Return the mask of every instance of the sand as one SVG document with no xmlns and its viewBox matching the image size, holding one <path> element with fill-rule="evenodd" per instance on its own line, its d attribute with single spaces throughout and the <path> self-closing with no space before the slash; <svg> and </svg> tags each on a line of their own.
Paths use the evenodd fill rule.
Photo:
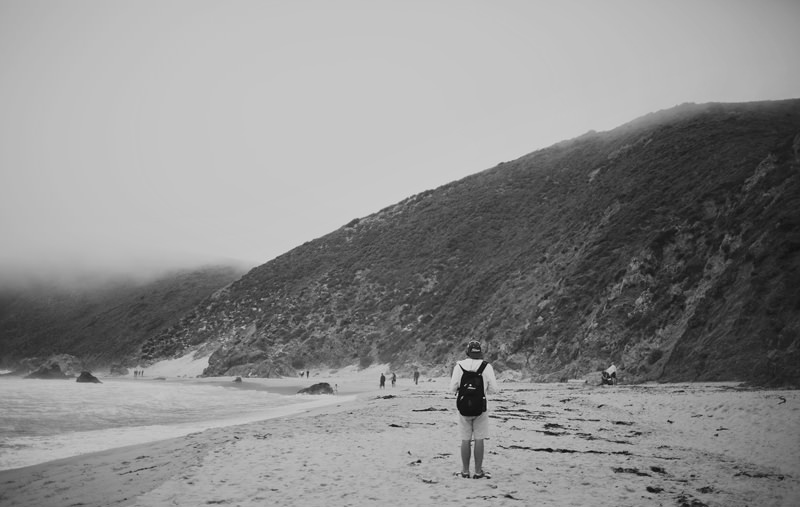
<svg viewBox="0 0 800 507">
<path fill-rule="evenodd" d="M 501 383 L 503 391 L 490 399 L 492 438 L 486 442 L 485 469 L 492 473 L 492 479 L 463 479 L 453 474 L 461 469 L 454 400 L 447 392 L 448 378 L 422 379 L 418 385 L 403 377 L 395 387 L 377 390 L 377 370 L 356 375 L 351 370 L 314 376 L 310 380 L 338 383 L 344 401 L 289 417 L 209 430 L 174 439 L 111 450 L 0 473 L 0 506 L 162 506 L 236 505 L 247 506 L 473 505 L 634 506 L 649 505 L 688 506 L 800 506 L 800 391 L 742 389 L 733 384 L 617 385 Z M 262 382 L 297 383 L 297 378 Z"/>
</svg>

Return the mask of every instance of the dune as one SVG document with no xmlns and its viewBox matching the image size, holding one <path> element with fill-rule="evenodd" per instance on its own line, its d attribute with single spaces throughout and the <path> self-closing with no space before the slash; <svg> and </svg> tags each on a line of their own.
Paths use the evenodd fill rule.
<svg viewBox="0 0 800 507">
<path fill-rule="evenodd" d="M 343 401 L 287 417 L 210 430 L 168 440 L 107 451 L 0 473 L 0 504 L 21 506 L 104 505 L 148 506 L 171 505 L 284 505 L 333 506 L 386 504 L 423 505 L 571 505 L 800 506 L 800 392 L 788 390 L 752 390 L 729 384 L 618 385 L 501 383 L 502 391 L 490 399 L 492 437 L 487 441 L 484 468 L 492 473 L 491 479 L 464 479 L 453 474 L 461 468 L 453 397 L 447 393 L 448 379 L 423 377 L 416 386 L 411 379 L 400 378 L 395 388 L 377 389 L 377 378 L 385 366 L 365 371 L 318 372 L 304 382 L 330 381 L 352 394 Z M 299 379 L 259 379 L 265 383 L 297 383 Z"/>
</svg>

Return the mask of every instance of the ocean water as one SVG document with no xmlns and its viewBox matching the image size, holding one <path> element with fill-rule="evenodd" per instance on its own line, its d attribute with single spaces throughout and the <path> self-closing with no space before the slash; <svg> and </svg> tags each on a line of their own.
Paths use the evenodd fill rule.
<svg viewBox="0 0 800 507">
<path fill-rule="evenodd" d="M 292 414 L 327 404 L 345 401 L 342 397 L 326 396 L 315 397 L 279 394 L 261 389 L 248 389 L 205 382 L 180 380 L 114 379 L 101 379 L 102 384 L 78 383 L 73 380 L 40 380 L 0 377 L 0 471 L 112 448 L 176 437 L 214 427 L 227 426 Z"/>
</svg>

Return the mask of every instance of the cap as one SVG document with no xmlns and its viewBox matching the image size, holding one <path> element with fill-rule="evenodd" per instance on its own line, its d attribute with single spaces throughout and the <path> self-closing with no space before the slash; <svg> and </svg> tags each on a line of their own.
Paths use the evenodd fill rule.
<svg viewBox="0 0 800 507">
<path fill-rule="evenodd" d="M 482 358 L 482 350 L 480 342 L 472 340 L 468 343 L 467 350 L 467 356 L 474 359 L 478 359 Z"/>
</svg>

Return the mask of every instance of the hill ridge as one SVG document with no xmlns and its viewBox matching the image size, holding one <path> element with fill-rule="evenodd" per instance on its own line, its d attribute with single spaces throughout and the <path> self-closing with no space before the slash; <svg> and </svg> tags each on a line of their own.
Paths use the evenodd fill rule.
<svg viewBox="0 0 800 507">
<path fill-rule="evenodd" d="M 400 371 L 418 366 L 442 373 L 471 338 L 488 344 L 491 358 L 507 375 L 549 379 L 586 375 L 612 362 L 634 380 L 747 380 L 759 382 L 797 382 L 797 290 L 796 226 L 798 222 L 798 135 L 800 131 L 800 100 L 737 104 L 687 104 L 639 118 L 607 132 L 586 134 L 410 197 L 302 245 L 249 272 L 183 326 L 153 339 L 143 351 L 152 358 L 202 345 L 212 352 L 207 375 L 277 375 L 316 365 L 391 363 Z"/>
<path fill-rule="evenodd" d="M 764 385 L 800 385 L 800 110 L 800 99 L 730 104 L 686 104 L 640 117 L 609 131 L 587 133 L 409 197 L 301 245 L 210 291 L 167 323 L 140 339 L 137 360 L 145 363 L 193 352 L 210 357 L 206 375 L 277 376 L 311 368 L 387 364 L 400 374 L 419 368 L 431 375 L 446 374 L 470 338 L 482 341 L 501 378 L 545 381 L 586 377 L 614 363 L 625 381 L 738 380 Z"/>
</svg>

